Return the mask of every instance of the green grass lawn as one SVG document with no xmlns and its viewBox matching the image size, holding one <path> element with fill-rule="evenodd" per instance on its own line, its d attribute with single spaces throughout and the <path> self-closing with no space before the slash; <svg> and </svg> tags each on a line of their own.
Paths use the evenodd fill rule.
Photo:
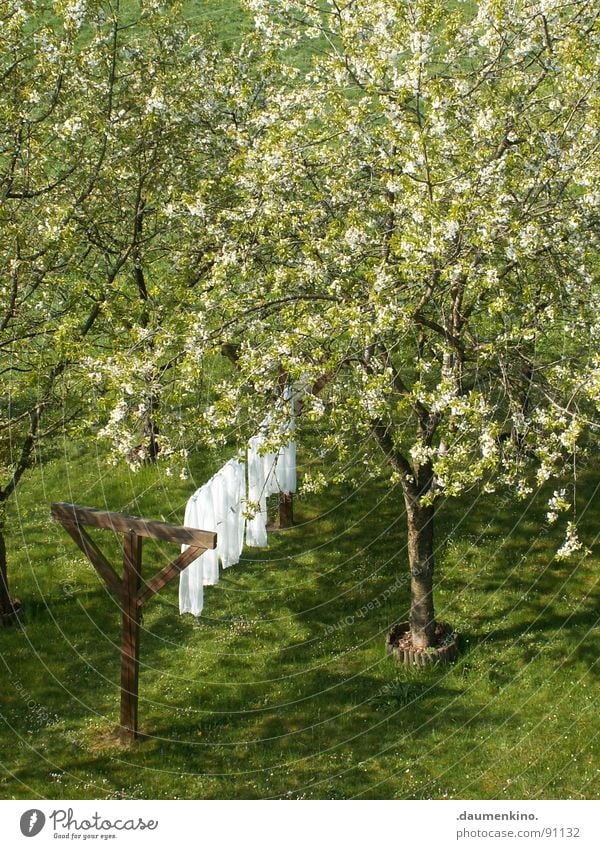
<svg viewBox="0 0 600 849">
<path fill-rule="evenodd" d="M 444 505 L 438 524 L 438 616 L 455 624 L 464 640 L 457 664 L 423 670 L 400 668 L 384 654 L 384 635 L 392 622 L 407 616 L 408 588 L 396 578 L 407 570 L 400 494 L 383 482 L 367 482 L 354 492 L 333 488 L 323 495 L 306 497 L 296 505 L 298 528 L 272 535 L 269 550 L 246 550 L 241 564 L 229 570 L 218 586 L 206 590 L 204 614 L 199 621 L 177 614 L 177 581 L 146 605 L 142 639 L 140 726 L 149 736 L 128 749 L 118 749 L 112 736 L 118 722 L 120 616 L 93 570 L 61 528 L 49 520 L 49 503 L 57 498 L 181 522 L 188 493 L 218 467 L 219 457 L 200 455 L 191 481 L 164 477 L 159 468 L 132 474 L 106 467 L 86 452 L 70 450 L 29 474 L 11 510 L 10 562 L 13 590 L 27 606 L 23 629 L 0 629 L 0 798 L 105 798 L 352 798 L 592 798 L 598 786 L 598 556 L 559 563 L 552 558 L 560 536 L 544 524 L 544 498 L 517 505 L 499 495 Z M 582 537 L 590 544 L 595 539 L 598 500 L 591 475 L 579 488 Z M 145 576 L 151 575 L 175 550 L 145 543 Z M 102 544 L 117 557 L 118 543 L 104 531 Z"/>
<path fill-rule="evenodd" d="M 221 45 L 225 47 L 232 46 L 238 43 L 241 34 L 253 28 L 251 16 L 242 9 L 239 0 L 185 0 L 182 10 L 182 17 L 186 19 L 192 27 L 197 27 L 201 31 L 208 25 L 212 31 L 216 34 Z"/>
</svg>

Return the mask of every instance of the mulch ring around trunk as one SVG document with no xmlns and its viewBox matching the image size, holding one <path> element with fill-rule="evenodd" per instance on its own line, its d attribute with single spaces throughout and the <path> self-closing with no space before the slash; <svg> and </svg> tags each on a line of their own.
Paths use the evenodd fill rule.
<svg viewBox="0 0 600 849">
<path fill-rule="evenodd" d="M 438 662 L 449 663 L 456 659 L 458 652 L 458 635 L 450 625 L 442 622 L 437 622 L 434 634 L 434 645 L 424 649 L 413 647 L 409 622 L 403 622 L 393 625 L 386 639 L 386 649 L 387 653 L 395 656 L 399 662 L 409 665 L 425 666 L 431 663 Z"/>
<path fill-rule="evenodd" d="M 21 602 L 17 599 L 12 598 L 11 601 L 11 610 L 2 614 L 0 611 L 0 627 L 13 625 L 15 623 L 21 608 Z"/>
</svg>

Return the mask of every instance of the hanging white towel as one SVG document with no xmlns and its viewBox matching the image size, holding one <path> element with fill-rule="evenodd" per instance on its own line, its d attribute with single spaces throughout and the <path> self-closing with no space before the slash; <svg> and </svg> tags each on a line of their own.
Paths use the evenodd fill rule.
<svg viewBox="0 0 600 849">
<path fill-rule="evenodd" d="M 242 503 L 245 496 L 245 473 L 244 466 L 236 461 L 231 460 L 211 479 L 213 503 L 215 514 L 216 531 L 218 536 L 217 547 L 217 554 L 224 568 L 229 567 L 239 562 L 243 540 L 243 528 L 244 520 Z"/>
<path fill-rule="evenodd" d="M 278 456 L 276 468 L 276 476 L 279 489 L 282 493 L 291 494 L 295 493 L 297 487 L 296 464 L 296 441 L 290 440 L 280 451 Z"/>
<path fill-rule="evenodd" d="M 269 452 L 263 455 L 264 492 L 266 497 L 278 493 L 280 490 L 277 473 L 277 468 L 279 453 Z"/>
<path fill-rule="evenodd" d="M 266 493 L 267 476 L 266 471 L 268 466 L 266 460 L 269 455 L 260 455 L 260 449 L 264 441 L 262 434 L 258 434 L 250 439 L 248 445 L 248 493 L 247 500 L 255 512 L 252 518 L 248 519 L 246 523 L 246 544 L 253 547 L 263 547 L 267 545 L 267 533 L 266 528 L 267 514 Z M 272 464 L 274 461 L 274 456 L 270 454 Z"/>
<path fill-rule="evenodd" d="M 208 585 L 213 585 L 219 582 L 219 556 L 217 550 L 208 549 L 188 566 L 180 575 L 179 599 L 180 605 L 180 613 L 191 613 L 195 616 L 199 616 L 203 607 L 203 586 Z M 215 515 L 214 492 L 214 480 L 210 481 L 194 493 L 187 503 L 184 520 L 186 526 L 203 530 L 217 532 L 217 525 Z M 182 551 L 186 550 L 188 546 L 183 545 Z"/>
<path fill-rule="evenodd" d="M 296 466 L 296 443 L 291 437 L 289 442 L 280 449 L 278 456 L 276 471 L 277 479 L 280 491 L 286 494 L 292 494 L 296 492 L 297 485 Z M 295 419 L 297 402 L 300 396 L 299 392 L 294 393 L 292 386 L 288 384 L 283 390 L 282 399 L 278 402 L 278 406 L 283 403 L 289 405 L 289 420 L 285 426 L 285 430 L 291 435 L 295 429 Z"/>
<path fill-rule="evenodd" d="M 221 508 L 220 493 L 216 480 L 213 478 L 202 487 L 198 499 L 199 504 L 198 517 L 202 529 L 219 533 L 218 522 Z M 202 555 L 203 565 L 204 585 L 216 585 L 219 581 L 219 555 L 217 549 L 208 550 Z"/>
<path fill-rule="evenodd" d="M 225 569 L 238 563 L 243 547 L 245 522 L 244 513 L 244 502 L 246 494 L 246 482 L 245 465 L 235 460 L 231 460 L 190 498 L 186 506 L 184 522 L 185 526 L 217 532 L 217 548 L 205 552 L 180 574 L 180 613 L 190 612 L 197 616 L 201 612 L 203 604 L 203 586 L 217 584 L 219 580 L 219 560 Z M 184 551 L 188 546 L 181 546 Z"/>
<path fill-rule="evenodd" d="M 225 514 L 222 526 L 218 524 L 218 549 L 223 567 L 227 568 L 239 562 L 243 546 L 245 523 L 243 502 L 246 496 L 246 486 L 245 465 L 235 460 L 231 460 L 219 471 L 224 483 L 225 497 Z"/>
<path fill-rule="evenodd" d="M 221 469 L 210 480 L 211 495 L 214 517 L 215 529 L 217 533 L 217 546 L 216 550 L 217 558 L 217 565 L 221 558 L 226 542 L 224 538 L 226 516 L 227 514 L 227 495 L 225 483 Z"/>
<path fill-rule="evenodd" d="M 246 544 L 252 547 L 263 547 L 267 545 L 267 496 L 281 492 L 288 494 L 296 492 L 296 442 L 290 439 L 278 452 L 260 453 L 264 442 L 264 434 L 272 418 L 268 414 L 261 424 L 261 431 L 249 440 L 248 449 L 248 501 L 259 508 L 252 518 L 247 521 L 246 530 Z M 277 404 L 293 402 L 291 390 L 286 388 L 283 397 Z M 285 425 L 285 429 L 291 433 L 295 426 L 294 416 L 292 410 L 289 422 Z"/>
<path fill-rule="evenodd" d="M 203 607 L 203 589 L 204 585 L 203 564 L 203 556 L 196 560 L 180 574 L 179 593 L 179 603 L 180 613 L 190 613 L 197 617 L 201 614 Z M 188 500 L 185 511 L 184 520 L 184 526 L 201 529 L 198 519 L 197 500 L 196 493 Z M 182 546 L 182 551 L 186 550 L 189 546 Z"/>
</svg>

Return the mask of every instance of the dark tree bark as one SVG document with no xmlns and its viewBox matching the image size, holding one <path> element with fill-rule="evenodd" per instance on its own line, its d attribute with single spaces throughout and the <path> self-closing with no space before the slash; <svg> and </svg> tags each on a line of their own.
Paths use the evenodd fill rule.
<svg viewBox="0 0 600 849">
<path fill-rule="evenodd" d="M 434 509 L 432 505 L 425 506 L 419 505 L 419 500 L 405 490 L 405 499 L 407 514 L 408 550 L 411 585 L 410 622 L 413 645 L 418 648 L 426 648 L 432 645 L 435 628 L 435 614 L 433 596 L 434 554 Z"/>
<path fill-rule="evenodd" d="M 24 473 L 30 466 L 39 430 L 41 420 L 45 407 L 45 403 L 41 402 L 29 412 L 30 427 L 23 440 L 21 448 L 21 453 L 9 482 L 0 492 L 0 614 L 10 614 L 14 611 L 9 592 L 7 568 L 7 557 L 4 530 L 5 512 L 5 504 L 16 488 Z M 52 382 L 56 375 L 51 376 Z"/>
<path fill-rule="evenodd" d="M 427 503 L 423 505 L 422 498 L 431 494 L 434 483 L 433 466 L 429 463 L 414 463 L 413 474 L 403 478 L 403 490 L 406 509 L 408 553 L 411 582 L 410 625 L 413 644 L 416 648 L 426 648 L 432 645 L 435 631 L 435 613 L 433 597 L 434 559 L 434 506 Z"/>
<path fill-rule="evenodd" d="M 154 417 L 159 402 L 157 397 L 154 393 L 150 400 L 150 407 L 143 423 L 142 430 L 143 441 L 142 446 L 146 448 L 147 454 L 147 463 L 155 463 L 158 457 L 160 450 L 160 446 L 157 438 L 159 434 L 159 430 Z"/>
<path fill-rule="evenodd" d="M 409 464 L 408 459 L 395 449 L 390 434 L 390 428 L 383 420 L 373 420 L 373 436 L 394 469 L 401 473 L 402 487 L 406 509 L 409 567 L 411 578 L 410 628 L 415 648 L 426 648 L 432 645 L 436 625 L 433 598 L 434 551 L 434 505 L 422 503 L 422 498 L 431 494 L 435 484 L 433 468 L 430 462 Z M 419 432 L 429 445 L 436 426 L 436 419 L 423 415 Z"/>
<path fill-rule="evenodd" d="M 4 527 L 0 524 L 0 616 L 9 615 L 12 611 L 12 606 L 8 586 L 7 562 L 5 536 L 4 531 Z"/>
</svg>

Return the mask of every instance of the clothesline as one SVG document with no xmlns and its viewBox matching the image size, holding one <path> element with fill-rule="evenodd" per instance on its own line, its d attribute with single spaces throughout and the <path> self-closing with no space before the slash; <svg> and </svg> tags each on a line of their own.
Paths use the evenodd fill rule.
<svg viewBox="0 0 600 849">
<path fill-rule="evenodd" d="M 247 466 L 241 461 L 231 459 L 190 497 L 185 508 L 184 525 L 217 533 L 217 546 L 215 550 L 206 551 L 181 573 L 179 592 L 180 613 L 190 613 L 199 617 L 203 608 L 203 587 L 218 583 L 220 574 L 219 563 L 225 569 L 239 562 L 245 538 L 247 546 L 262 547 L 267 545 L 267 496 L 280 492 L 292 495 L 296 490 L 296 442 L 291 439 L 276 452 L 261 452 L 271 418 L 270 413 L 260 425 L 259 432 L 249 440 L 247 447 Z M 291 389 L 284 393 L 277 405 L 286 402 L 295 403 Z M 284 429 L 290 433 L 295 429 L 293 405 L 290 419 Z M 254 514 L 247 519 L 248 511 Z"/>
</svg>

